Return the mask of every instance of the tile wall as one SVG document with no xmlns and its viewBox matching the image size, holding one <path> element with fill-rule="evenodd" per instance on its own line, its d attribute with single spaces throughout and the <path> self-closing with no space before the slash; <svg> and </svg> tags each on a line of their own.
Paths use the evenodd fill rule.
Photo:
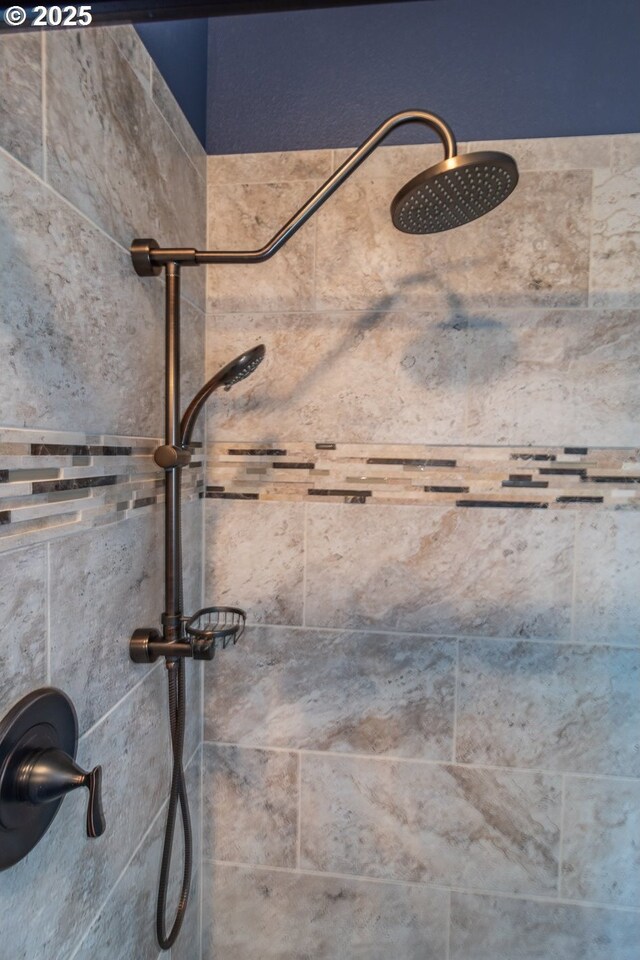
<svg viewBox="0 0 640 960">
<path fill-rule="evenodd" d="M 126 248 L 139 233 L 181 243 L 205 242 L 206 158 L 132 27 L 2 35 L 0 42 L 0 261 L 3 280 L 0 290 L 0 612 L 4 640 L 0 654 L 0 715 L 29 690 L 52 683 L 73 697 L 80 721 L 79 763 L 103 766 L 107 834 L 92 842 L 84 836 L 84 796 L 70 795 L 41 844 L 19 865 L 0 875 L 1 954 L 12 960 L 157 959 L 153 914 L 170 766 L 163 665 L 147 670 L 129 662 L 127 644 L 132 627 L 158 621 L 162 594 L 162 507 L 150 454 L 163 426 L 163 291 L 161 281 L 135 277 Z M 204 274 L 194 270 L 184 281 L 184 395 L 197 390 L 203 378 Z M 200 605 L 202 508 L 195 469 L 188 480 L 185 503 L 186 592 L 190 606 Z M 187 751 L 196 827 L 200 818 L 201 674 L 189 667 Z M 172 960 L 199 958 L 199 874 L 191 912 Z"/>
<path fill-rule="evenodd" d="M 634 507 L 640 434 L 640 135 L 471 144 L 463 150 L 494 147 L 514 154 L 522 171 L 519 189 L 502 207 L 465 228 L 435 237 L 404 236 L 392 229 L 388 207 L 400 185 L 439 157 L 439 147 L 381 148 L 273 260 L 261 265 L 208 268 L 207 361 L 211 368 L 260 341 L 268 353 L 257 373 L 209 408 L 207 494 L 205 501 L 205 587 L 218 602 L 244 605 L 252 622 L 241 644 L 221 656 L 204 692 L 204 958 L 366 960 L 635 960 L 640 939 L 640 516 Z M 209 246 L 228 248 L 261 245 L 346 155 L 345 150 L 208 158 Z"/>
</svg>

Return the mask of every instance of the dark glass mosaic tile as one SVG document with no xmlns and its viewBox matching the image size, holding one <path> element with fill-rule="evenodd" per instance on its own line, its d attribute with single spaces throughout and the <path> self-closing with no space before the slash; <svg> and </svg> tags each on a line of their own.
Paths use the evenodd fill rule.
<svg viewBox="0 0 640 960">
<path fill-rule="evenodd" d="M 557 457 L 555 454 L 540 454 L 518 453 L 512 453 L 509 458 L 513 460 L 536 461 L 556 461 Z"/>
<path fill-rule="evenodd" d="M 7 470 L 0 470 L 0 483 L 4 483 L 8 481 L 9 471 Z"/>
<path fill-rule="evenodd" d="M 564 453 L 568 455 L 588 455 L 588 448 L 584 447 L 564 447 Z"/>
<path fill-rule="evenodd" d="M 223 492 L 225 489 L 225 487 L 220 485 L 207 485 L 206 489 L 208 493 L 209 492 Z"/>
<path fill-rule="evenodd" d="M 80 490 L 96 487 L 114 485 L 118 482 L 118 476 L 109 476 L 78 478 L 40 482 L 34 482 L 32 488 L 34 494 L 38 494 L 57 491 Z"/>
<path fill-rule="evenodd" d="M 425 492 L 448 493 L 468 493 L 470 488 L 465 486 L 452 486 L 430 485 L 423 488 Z"/>
<path fill-rule="evenodd" d="M 231 456 L 287 456 L 287 451 L 283 449 L 269 449 L 263 448 L 241 449 L 232 448 L 227 450 L 227 454 Z"/>
<path fill-rule="evenodd" d="M 618 476 L 614 477 L 608 476 L 595 476 L 592 475 L 583 477 L 583 482 L 594 483 L 621 484 L 640 484 L 640 476 Z"/>
<path fill-rule="evenodd" d="M 143 507 L 158 503 L 156 497 L 147 497 L 134 500 L 133 505 L 132 505 L 134 509 Z"/>
<path fill-rule="evenodd" d="M 222 492 L 207 490 L 206 494 L 206 498 L 215 499 L 244 500 L 259 500 L 259 494 L 255 493 L 240 493 Z"/>
<path fill-rule="evenodd" d="M 556 498 L 556 503 L 604 503 L 604 497 L 575 496 L 560 496 Z"/>
<path fill-rule="evenodd" d="M 551 468 L 546 468 L 542 467 L 538 469 L 541 475 L 575 476 L 586 477 L 586 468 L 565 468 L 558 466 Z"/>
<path fill-rule="evenodd" d="M 11 522 L 11 511 L 0 511 L 0 525 L 5 525 Z"/>
<path fill-rule="evenodd" d="M 86 456 L 90 455 L 90 449 L 88 445 L 52 444 L 31 444 L 31 455 L 36 456 Z"/>
<path fill-rule="evenodd" d="M 341 496 L 353 498 L 360 497 L 372 497 L 372 491 L 368 490 L 331 489 L 326 489 L 308 488 L 308 495 L 313 496 Z"/>
<path fill-rule="evenodd" d="M 517 479 L 511 479 L 507 481 L 502 481 L 501 486 L 507 488 L 548 488 L 550 482 L 546 481 L 534 481 L 530 479 L 519 478 Z"/>
<path fill-rule="evenodd" d="M 189 467 L 190 469 L 194 469 L 202 467 L 202 461 L 194 461 L 190 462 Z"/>
<path fill-rule="evenodd" d="M 315 463 L 309 462 L 275 462 L 271 465 L 273 469 L 302 469 L 311 470 L 315 469 Z"/>
<path fill-rule="evenodd" d="M 91 456 L 132 456 L 132 447 L 128 446 L 91 446 L 89 449 Z"/>
<path fill-rule="evenodd" d="M 538 509 L 544 509 L 548 508 L 547 502 L 509 501 L 503 501 L 497 500 L 493 501 L 463 500 L 456 500 L 456 506 L 461 507 L 466 507 L 479 508 L 483 507 L 498 508 L 515 508 Z"/>
<path fill-rule="evenodd" d="M 315 443 L 315 449 L 320 450 L 336 450 L 336 443 Z"/>
</svg>

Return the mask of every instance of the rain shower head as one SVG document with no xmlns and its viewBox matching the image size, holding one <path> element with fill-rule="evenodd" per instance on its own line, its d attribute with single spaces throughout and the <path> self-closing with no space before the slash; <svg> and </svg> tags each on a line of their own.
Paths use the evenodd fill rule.
<svg viewBox="0 0 640 960">
<path fill-rule="evenodd" d="M 442 232 L 475 220 L 495 208 L 507 198 L 517 185 L 518 173 L 515 161 L 507 154 L 496 152 L 476 152 L 464 155 L 455 155 L 438 163 L 417 175 L 398 192 L 391 205 L 392 222 L 398 230 L 411 234 L 428 234 Z"/>
<path fill-rule="evenodd" d="M 260 344 L 238 356 L 223 367 L 201 388 L 189 405 L 181 421 L 180 434 L 180 442 L 183 447 L 189 446 L 196 421 L 205 403 L 213 392 L 221 386 L 227 391 L 234 385 L 249 376 L 257 368 L 264 358 L 266 350 L 264 345 Z"/>
</svg>

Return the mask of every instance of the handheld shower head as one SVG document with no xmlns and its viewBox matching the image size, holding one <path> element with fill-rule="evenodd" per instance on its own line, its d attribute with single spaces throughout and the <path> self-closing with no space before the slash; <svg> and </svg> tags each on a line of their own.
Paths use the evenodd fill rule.
<svg viewBox="0 0 640 960">
<path fill-rule="evenodd" d="M 266 352 L 263 343 L 244 353 L 237 357 L 223 368 L 218 374 L 225 391 L 229 391 L 233 385 L 248 377 L 257 368 L 264 358 Z"/>
<path fill-rule="evenodd" d="M 496 207 L 506 199 L 518 183 L 518 171 L 515 161 L 507 154 L 496 152 L 476 152 L 464 155 L 456 155 L 444 160 L 422 172 L 410 181 L 398 192 L 391 205 L 392 221 L 397 229 L 410 234 L 424 234 L 437 233 L 465 224 L 482 216 Z"/>
<path fill-rule="evenodd" d="M 223 367 L 201 388 L 189 405 L 181 421 L 180 434 L 181 446 L 189 446 L 195 424 L 202 408 L 209 397 L 220 385 L 227 391 L 235 384 L 249 376 L 257 368 L 264 358 L 266 350 L 264 345 L 260 344 L 238 356 Z"/>
</svg>

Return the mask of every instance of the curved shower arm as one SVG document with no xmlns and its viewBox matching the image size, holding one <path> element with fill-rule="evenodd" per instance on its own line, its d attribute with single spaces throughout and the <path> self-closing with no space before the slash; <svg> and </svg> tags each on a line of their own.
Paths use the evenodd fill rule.
<svg viewBox="0 0 640 960">
<path fill-rule="evenodd" d="M 275 254 L 396 127 L 409 122 L 421 122 L 433 129 L 441 139 L 446 159 L 453 157 L 457 150 L 455 136 L 445 121 L 433 113 L 420 110 L 408 110 L 397 113 L 385 120 L 346 160 L 264 246 L 254 250 L 236 251 L 201 251 L 191 248 L 160 248 L 154 240 L 135 240 L 130 248 L 136 273 L 143 276 L 157 275 L 163 265 L 172 262 L 188 265 L 219 263 L 252 263 L 265 261 Z"/>
</svg>

